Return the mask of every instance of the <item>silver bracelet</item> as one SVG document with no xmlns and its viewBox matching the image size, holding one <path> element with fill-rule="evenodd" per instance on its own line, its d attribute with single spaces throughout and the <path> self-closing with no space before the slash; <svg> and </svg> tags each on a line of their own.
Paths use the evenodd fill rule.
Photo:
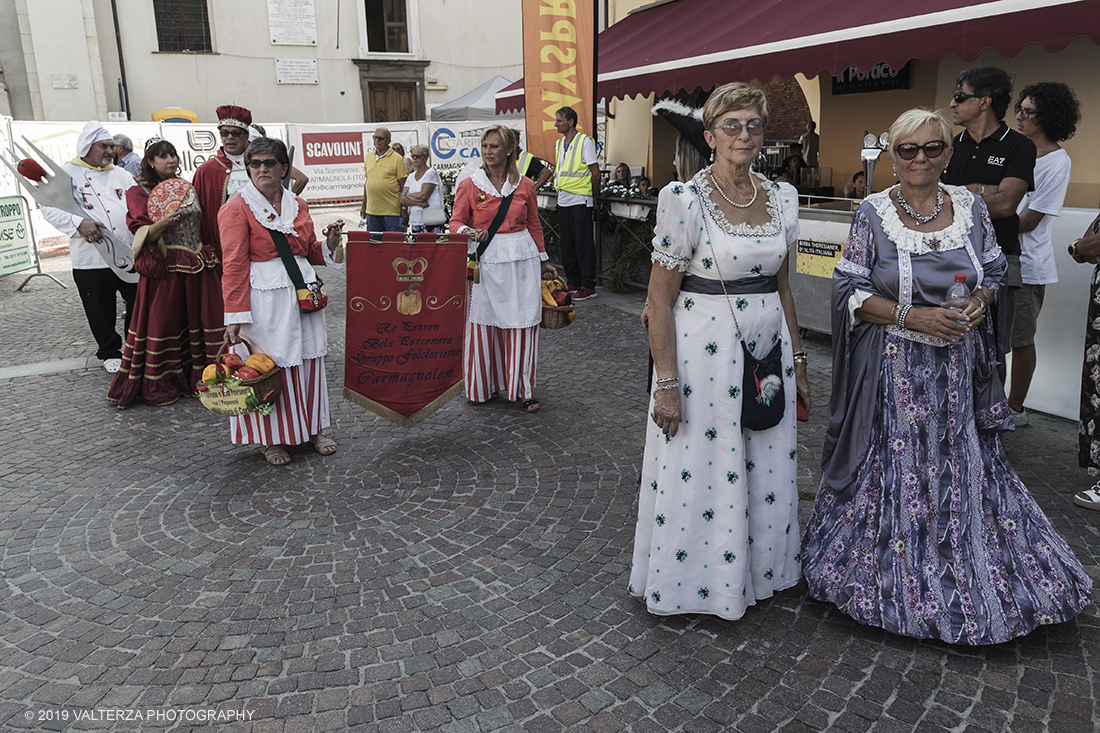
<svg viewBox="0 0 1100 733">
<path fill-rule="evenodd" d="M 654 392 L 658 391 L 669 390 L 679 390 L 679 384 L 670 384 L 668 385 L 662 385 L 654 387 Z"/>
<path fill-rule="evenodd" d="M 659 378 L 656 380 L 657 384 L 663 384 L 677 382 L 679 381 L 679 377 L 677 376 L 675 377 Z"/>
<path fill-rule="evenodd" d="M 906 318 L 912 306 L 907 304 L 903 306 L 900 310 L 898 315 L 897 326 L 902 329 L 905 329 L 905 324 Z"/>
<path fill-rule="evenodd" d="M 800 363 L 805 364 L 807 363 L 807 358 L 805 354 L 801 354 L 803 355 L 794 356 L 792 361 L 796 364 Z"/>
</svg>

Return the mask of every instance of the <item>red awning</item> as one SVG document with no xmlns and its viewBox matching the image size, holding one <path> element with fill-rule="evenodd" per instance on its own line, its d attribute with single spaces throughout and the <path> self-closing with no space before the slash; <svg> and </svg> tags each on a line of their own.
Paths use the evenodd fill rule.
<svg viewBox="0 0 1100 733">
<path fill-rule="evenodd" d="M 523 110 L 525 106 L 524 95 L 524 79 L 522 78 L 498 91 L 495 95 L 496 103 L 496 114 L 503 114 L 514 111 L 518 112 Z"/>
<path fill-rule="evenodd" d="M 598 97 L 613 98 L 707 88 L 730 81 L 769 81 L 776 76 L 786 80 L 800 73 L 812 78 L 824 69 L 834 76 L 853 65 L 866 72 L 882 61 L 897 69 L 913 58 L 932 66 L 951 52 L 968 62 L 988 48 L 1010 58 L 1031 42 L 1051 51 L 1062 50 L 1070 41 L 1083 36 L 1100 43 L 1100 0 L 921 0 L 911 3 L 862 0 L 673 0 L 634 12 L 599 34 Z M 522 80 L 498 93 L 498 111 L 522 107 L 522 93 L 502 97 Z"/>
</svg>

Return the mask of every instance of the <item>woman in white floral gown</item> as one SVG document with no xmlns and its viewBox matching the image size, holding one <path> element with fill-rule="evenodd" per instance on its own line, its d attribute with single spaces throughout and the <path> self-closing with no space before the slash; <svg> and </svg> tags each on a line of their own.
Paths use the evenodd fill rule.
<svg viewBox="0 0 1100 733">
<path fill-rule="evenodd" d="M 656 614 L 705 613 L 737 620 L 747 607 L 799 581 L 799 531 L 797 523 L 796 395 L 810 405 L 809 385 L 787 273 L 788 251 L 798 238 L 797 195 L 792 186 L 773 184 L 749 169 L 762 147 L 767 119 L 767 101 L 760 90 L 736 82 L 714 91 L 703 110 L 704 134 L 716 160 L 686 183 L 672 183 L 660 192 L 648 299 L 650 345 L 656 369 L 642 474 L 630 593 L 645 599 L 649 611 Z M 783 417 L 775 427 L 754 432 L 741 426 L 745 349 L 761 360 L 779 344 L 782 357 Z"/>
</svg>

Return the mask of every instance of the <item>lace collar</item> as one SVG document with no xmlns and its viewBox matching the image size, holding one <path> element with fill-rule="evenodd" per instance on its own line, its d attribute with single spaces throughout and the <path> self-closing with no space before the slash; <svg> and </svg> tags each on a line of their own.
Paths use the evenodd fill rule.
<svg viewBox="0 0 1100 733">
<path fill-rule="evenodd" d="M 871 205 L 882 221 L 883 230 L 899 251 L 904 251 L 916 255 L 954 250 L 965 246 L 973 223 L 972 208 L 975 196 L 963 187 L 940 184 L 951 198 L 953 209 L 953 221 L 947 228 L 934 232 L 918 232 L 905 226 L 898 215 L 897 208 L 889 195 L 900 183 L 886 190 L 869 196 L 864 200 Z"/>
<path fill-rule="evenodd" d="M 498 191 L 494 185 L 489 180 L 484 168 L 479 168 L 469 177 L 475 186 L 487 194 L 500 198 L 507 196 L 514 192 L 518 187 L 518 180 L 515 184 L 510 180 L 506 180 L 502 190 Z"/>
<path fill-rule="evenodd" d="M 277 212 L 268 200 L 255 186 L 250 180 L 238 193 L 242 197 L 249 207 L 253 216 L 260 225 L 266 228 L 276 230 L 288 235 L 297 235 L 293 227 L 293 223 L 298 213 L 298 206 L 297 197 L 290 191 L 284 188 L 281 203 L 281 210 Z"/>
<path fill-rule="evenodd" d="M 729 222 L 721 208 L 714 201 L 710 193 L 714 190 L 709 172 L 709 166 L 699 171 L 692 179 L 692 184 L 697 190 L 704 204 L 705 209 L 721 230 L 731 236 L 746 237 L 774 237 L 782 233 L 782 222 L 778 194 L 779 186 L 756 173 L 749 172 L 756 178 L 756 185 L 760 187 L 767 196 L 767 208 L 770 220 L 761 226 L 752 226 L 745 223 L 733 224 Z"/>
</svg>

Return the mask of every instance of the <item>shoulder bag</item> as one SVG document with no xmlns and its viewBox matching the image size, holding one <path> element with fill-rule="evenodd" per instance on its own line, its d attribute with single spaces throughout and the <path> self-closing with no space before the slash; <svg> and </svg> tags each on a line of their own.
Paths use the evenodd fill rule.
<svg viewBox="0 0 1100 733">
<path fill-rule="evenodd" d="M 474 252 L 468 255 L 467 274 L 467 279 L 477 284 L 480 282 L 479 262 L 505 218 L 513 198 L 514 192 L 501 200 L 494 218 L 490 225 L 487 238 L 484 242 L 480 243 Z"/>
<path fill-rule="evenodd" d="M 758 431 L 771 428 L 781 423 L 785 410 L 785 391 L 784 387 L 781 343 L 777 342 L 770 352 L 761 360 L 754 357 L 744 340 L 743 333 L 738 324 L 725 282 L 718 267 L 718 259 L 714 249 L 705 207 L 697 191 L 700 207 L 700 213 L 706 229 L 707 242 L 712 251 L 712 255 L 725 298 L 729 307 L 741 346 L 744 361 L 741 402 L 742 406 L 741 425 L 743 429 Z"/>
<path fill-rule="evenodd" d="M 321 279 L 318 274 L 316 281 L 308 284 L 305 283 L 299 267 L 291 251 L 289 243 L 284 233 L 276 230 L 268 229 L 289 276 L 296 289 L 296 295 L 301 312 L 312 312 L 322 310 L 327 304 L 328 298 Z"/>
</svg>

